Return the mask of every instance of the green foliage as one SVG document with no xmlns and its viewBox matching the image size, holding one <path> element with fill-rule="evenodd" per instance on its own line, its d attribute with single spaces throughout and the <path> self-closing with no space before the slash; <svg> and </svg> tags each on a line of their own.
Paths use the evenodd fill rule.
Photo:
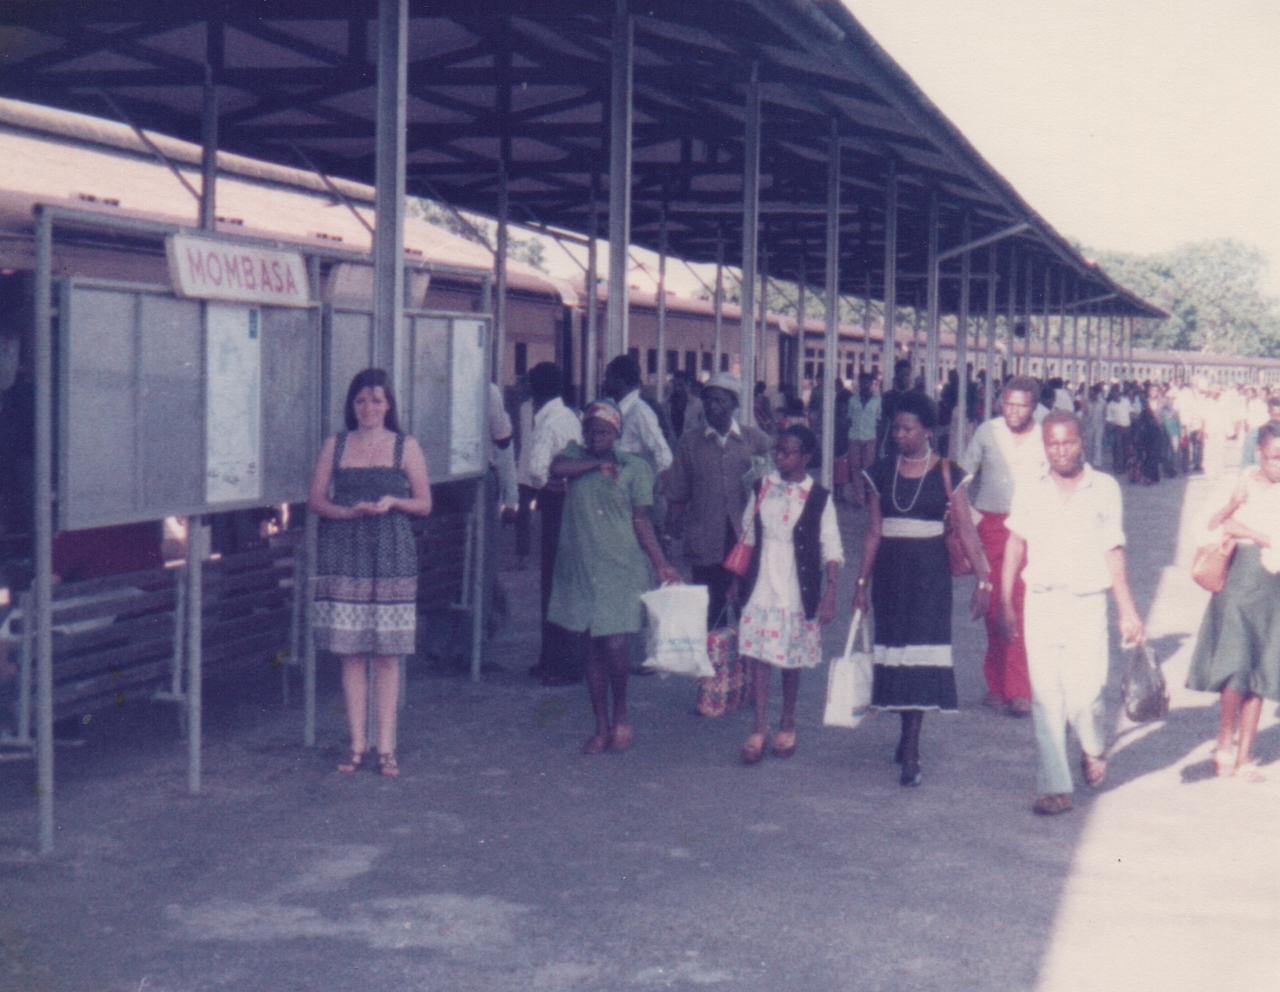
<svg viewBox="0 0 1280 992">
<path fill-rule="evenodd" d="M 1250 356 L 1280 356 L 1280 301 L 1265 294 L 1261 285 L 1268 259 L 1258 248 L 1230 239 L 1190 243 L 1164 253 L 1152 255 L 1084 252 L 1095 259 L 1115 280 L 1171 314 L 1164 322 L 1139 322 L 1135 340 L 1137 346 L 1198 351 L 1215 354 Z"/>
<path fill-rule="evenodd" d="M 456 236 L 491 249 L 496 243 L 496 225 L 476 216 L 463 216 L 432 200 L 410 197 L 408 201 L 408 214 L 445 229 Z M 545 260 L 544 247 L 537 237 L 524 238 L 508 237 L 507 257 L 532 267 L 543 273 L 548 272 Z"/>
</svg>

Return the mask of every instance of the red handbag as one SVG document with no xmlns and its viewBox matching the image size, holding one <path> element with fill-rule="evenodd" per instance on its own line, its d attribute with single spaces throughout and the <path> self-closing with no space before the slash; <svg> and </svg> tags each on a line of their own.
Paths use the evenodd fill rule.
<svg viewBox="0 0 1280 992">
<path fill-rule="evenodd" d="M 731 573 L 739 577 L 744 577 L 749 571 L 755 548 L 745 540 L 745 536 L 737 541 L 724 560 L 723 567 Z M 767 477 L 762 483 L 755 505 L 755 514 L 759 513 L 761 503 L 768 489 Z"/>
<path fill-rule="evenodd" d="M 959 576 L 973 574 L 975 570 L 952 518 L 952 502 L 953 490 L 951 484 L 948 458 L 943 457 L 941 461 L 942 474 L 947 498 L 947 509 L 944 515 L 944 540 L 949 561 L 951 576 Z"/>
</svg>

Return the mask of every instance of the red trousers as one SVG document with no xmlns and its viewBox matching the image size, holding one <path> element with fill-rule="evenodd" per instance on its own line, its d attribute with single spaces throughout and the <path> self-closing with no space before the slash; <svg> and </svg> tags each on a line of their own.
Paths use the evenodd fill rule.
<svg viewBox="0 0 1280 992">
<path fill-rule="evenodd" d="M 994 585 L 985 619 L 988 646 L 985 654 L 983 670 L 989 692 L 1006 701 L 1032 698 L 1027 658 L 1023 636 L 1024 608 L 1026 589 L 1020 572 L 1016 580 L 1013 597 L 1019 636 L 1013 642 L 1004 639 L 999 622 L 1002 588 L 1002 572 L 1006 540 L 1009 533 L 1005 525 L 1006 515 L 984 512 L 976 528 L 991 568 L 990 579 Z"/>
</svg>

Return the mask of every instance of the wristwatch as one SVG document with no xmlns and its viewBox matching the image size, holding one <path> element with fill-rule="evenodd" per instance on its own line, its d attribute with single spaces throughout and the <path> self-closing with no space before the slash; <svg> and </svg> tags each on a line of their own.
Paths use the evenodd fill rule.
<svg viewBox="0 0 1280 992">
<path fill-rule="evenodd" d="M 977 586 L 978 589 L 984 591 L 993 591 L 993 583 L 988 579 L 978 581 Z"/>
</svg>

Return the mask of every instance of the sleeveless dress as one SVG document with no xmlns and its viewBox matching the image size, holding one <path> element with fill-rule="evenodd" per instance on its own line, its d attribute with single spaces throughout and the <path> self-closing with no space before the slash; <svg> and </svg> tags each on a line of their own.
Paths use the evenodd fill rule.
<svg viewBox="0 0 1280 992">
<path fill-rule="evenodd" d="M 940 461 L 920 479 L 896 478 L 896 459 L 892 456 L 880 460 L 864 473 L 875 488 L 883 520 L 883 535 L 872 572 L 871 599 L 875 629 L 872 708 L 887 710 L 958 710 L 958 698 L 951 649 L 952 580 L 943 534 L 943 518 L 948 504 Z M 952 461 L 950 473 L 953 490 L 965 477 L 964 471 Z"/>
<path fill-rule="evenodd" d="M 319 649 L 343 655 L 413 655 L 416 649 L 417 547 L 408 514 L 394 510 L 384 515 L 342 520 L 320 518 L 319 525 L 314 614 L 316 645 Z M 339 463 L 349 434 L 338 434 L 333 454 L 332 502 L 347 507 L 363 502 L 373 502 L 387 495 L 403 498 L 411 496 L 409 480 L 401 467 L 405 437 L 397 433 L 392 466 L 342 468 Z"/>
</svg>

